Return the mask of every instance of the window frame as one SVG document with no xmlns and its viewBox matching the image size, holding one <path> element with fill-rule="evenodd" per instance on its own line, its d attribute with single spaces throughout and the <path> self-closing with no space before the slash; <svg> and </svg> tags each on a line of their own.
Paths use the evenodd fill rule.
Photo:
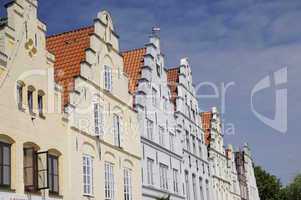
<svg viewBox="0 0 301 200">
<path fill-rule="evenodd" d="M 147 183 L 150 185 L 154 185 L 154 160 L 150 158 L 147 158 Z"/>
<path fill-rule="evenodd" d="M 21 110 L 23 109 L 23 96 L 24 84 L 20 83 L 17 83 L 16 91 L 17 95 L 17 99 L 18 109 Z"/>
<path fill-rule="evenodd" d="M 105 200 L 114 200 L 115 198 L 115 185 L 114 168 L 114 164 L 113 164 L 109 162 L 105 162 L 104 167 L 105 179 L 104 186 L 104 192 Z M 108 170 L 110 171 L 107 171 Z"/>
<path fill-rule="evenodd" d="M 59 195 L 60 190 L 59 177 L 59 156 L 54 156 L 56 155 L 49 154 L 48 157 L 48 181 L 49 193 L 52 194 Z M 55 175 L 57 178 L 57 191 L 54 190 L 54 179 Z M 56 160 L 57 164 L 57 170 L 56 168 L 57 174 L 54 173 L 54 166 L 53 161 Z M 50 180 L 51 177 L 51 182 Z M 52 186 L 51 184 L 52 182 Z M 50 166 L 52 167 L 49 167 Z"/>
<path fill-rule="evenodd" d="M 26 181 L 24 180 L 24 191 L 29 192 L 37 192 L 38 190 L 38 169 L 37 156 L 37 152 L 34 147 L 31 147 L 27 148 L 23 148 L 23 160 L 24 158 L 23 165 L 24 178 L 25 180 L 25 174 L 27 174 L 27 169 L 31 169 L 32 175 L 33 176 L 29 178 L 32 178 L 32 185 L 26 185 Z M 25 165 L 26 159 L 27 158 L 25 154 L 26 151 L 30 151 L 30 150 L 32 151 L 31 154 L 32 163 L 29 163 L 32 165 Z"/>
<path fill-rule="evenodd" d="M 33 93 L 34 91 L 29 89 L 27 92 L 27 99 L 28 109 L 30 113 L 33 113 Z"/>
<path fill-rule="evenodd" d="M 162 163 L 160 163 L 159 166 L 160 183 L 160 188 L 164 190 L 168 190 L 168 168 L 169 170 L 168 166 Z"/>
<path fill-rule="evenodd" d="M 113 82 L 112 77 L 112 67 L 108 66 L 109 65 L 104 65 L 104 89 L 107 91 L 111 92 L 112 90 L 112 86 Z"/>
<path fill-rule="evenodd" d="M 93 180 L 94 176 L 93 171 L 93 157 L 91 155 L 85 154 L 83 156 L 83 179 L 84 191 L 83 189 L 84 196 L 93 196 L 94 190 L 93 186 L 94 182 Z M 88 172 L 87 168 L 91 169 L 89 171 L 90 174 L 86 173 Z M 86 171 L 85 169 L 86 166 Z M 87 178 L 89 177 L 90 179 Z"/>
<path fill-rule="evenodd" d="M 0 174 L 0 187 L 3 188 L 10 188 L 11 186 L 11 164 L 12 166 L 11 159 L 11 144 L 3 142 L 0 142 L 0 155 L 1 153 L 0 162 L 1 169 Z M 4 184 L 4 167 L 9 167 L 9 184 Z M 6 166 L 3 162 L 4 154 L 4 150 L 3 152 L 4 147 L 7 147 L 9 151 L 8 154 L 9 164 L 6 164 Z"/>
<path fill-rule="evenodd" d="M 133 199 L 132 186 L 132 170 L 128 168 L 124 168 L 124 200 L 131 200 Z"/>
<path fill-rule="evenodd" d="M 153 139 L 154 131 L 154 122 L 152 120 L 148 119 L 147 120 L 146 124 L 147 122 L 147 137 L 149 140 L 153 140 L 154 138 Z"/>
</svg>

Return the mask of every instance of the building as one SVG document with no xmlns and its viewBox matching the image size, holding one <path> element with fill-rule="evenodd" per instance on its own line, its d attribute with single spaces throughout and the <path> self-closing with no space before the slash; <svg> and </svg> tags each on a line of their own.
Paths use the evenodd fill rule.
<svg viewBox="0 0 301 200">
<path fill-rule="evenodd" d="M 237 168 L 236 162 L 237 158 L 236 151 L 235 153 L 232 145 L 228 145 L 228 147 L 226 150 L 226 154 L 228 158 L 228 166 L 230 173 L 230 183 L 231 181 L 230 194 L 231 198 L 229 199 L 238 200 L 242 200 L 242 198 L 241 194 L 242 188 L 240 188 L 240 179 L 239 174 Z"/>
<path fill-rule="evenodd" d="M 142 190 L 143 200 L 152 200 L 170 195 L 172 200 L 184 199 L 183 182 L 183 170 L 182 149 L 177 147 L 181 146 L 181 138 L 180 133 L 176 131 L 176 123 L 174 113 L 174 106 L 171 100 L 171 94 L 167 80 L 167 74 L 164 63 L 164 57 L 160 48 L 160 37 L 154 32 L 150 37 L 149 41 L 144 48 L 131 50 L 123 53 L 125 65 L 125 71 L 128 75 L 130 80 L 130 91 L 135 97 L 134 107 L 137 111 L 141 138 L 142 158 Z"/>
<path fill-rule="evenodd" d="M 224 148 L 224 144 L 223 140 L 221 118 L 219 113 L 216 108 L 212 108 L 212 111 L 206 112 L 201 113 L 201 119 L 202 127 L 205 132 L 205 140 L 208 147 L 209 162 L 211 166 L 212 172 L 211 176 L 212 176 L 214 199 L 217 200 L 223 199 L 240 200 L 260 200 L 256 182 L 251 154 L 250 149 L 246 143 L 240 151 L 234 151 L 233 146 L 229 145 L 227 149 Z"/>
<path fill-rule="evenodd" d="M 231 195 L 230 194 L 231 186 L 230 171 L 228 168 L 228 159 L 224 147 L 224 143 L 223 139 L 222 130 L 221 118 L 219 113 L 216 108 L 212 108 L 212 112 L 206 112 L 201 114 L 202 122 L 205 133 L 205 139 L 208 146 L 208 157 L 212 174 L 211 173 L 212 179 L 212 185 L 214 199 L 217 200 L 229 199 Z"/>
<path fill-rule="evenodd" d="M 204 133 L 200 125 L 200 118 L 197 98 L 195 89 L 193 85 L 191 69 L 187 58 L 182 58 L 179 67 L 168 69 L 168 80 L 172 95 L 172 101 L 175 107 L 175 115 L 177 126 L 176 130 L 181 137 L 183 152 L 183 165 L 185 185 L 185 194 L 187 200 L 201 200 L 210 199 L 211 193 L 210 187 L 208 155 L 204 137 Z"/>
<path fill-rule="evenodd" d="M 69 164 L 70 184 L 67 189 L 73 192 L 65 199 L 101 199 L 112 200 L 116 199 L 133 200 L 141 200 L 141 174 L 140 139 L 137 124 L 137 112 L 132 109 L 133 97 L 128 91 L 128 78 L 124 71 L 123 59 L 119 51 L 119 37 L 115 31 L 111 16 L 106 10 L 98 13 L 92 25 L 84 28 L 54 35 L 47 38 L 47 48 L 55 57 L 55 79 L 63 88 L 63 98 L 62 103 L 65 116 L 64 120 L 68 123 L 68 147 L 70 159 Z"/>
<path fill-rule="evenodd" d="M 248 199 L 251 200 L 260 200 L 255 175 L 254 171 L 253 160 L 251 155 L 251 151 L 247 143 L 246 143 L 240 151 L 244 156 L 244 164 L 246 175 L 247 184 L 248 192 Z"/>
<path fill-rule="evenodd" d="M 69 161 L 68 148 L 67 126 L 63 119 L 60 111 L 61 88 L 54 82 L 54 56 L 49 53 L 46 48 L 46 25 L 41 22 L 37 17 L 37 0 L 16 0 L 6 4 L 7 13 L 7 17 L 0 20 L 0 133 L 0 199 L 26 199 L 41 200 L 46 198 L 51 200 L 60 199 L 68 195 L 69 191 L 68 187 L 69 183 L 68 165 Z"/>
</svg>

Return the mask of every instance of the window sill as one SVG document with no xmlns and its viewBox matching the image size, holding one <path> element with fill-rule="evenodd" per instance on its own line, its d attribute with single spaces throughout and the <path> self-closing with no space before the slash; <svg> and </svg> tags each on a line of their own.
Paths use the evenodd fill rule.
<svg viewBox="0 0 301 200">
<path fill-rule="evenodd" d="M 94 198 L 94 195 L 89 194 L 85 194 L 82 196 L 89 198 Z"/>
<path fill-rule="evenodd" d="M 9 192 L 14 193 L 17 191 L 14 189 L 12 189 L 8 186 L 9 187 L 5 186 L 0 186 L 0 191 Z"/>
<path fill-rule="evenodd" d="M 58 194 L 49 192 L 49 197 L 56 198 L 63 199 L 63 195 Z"/>
</svg>

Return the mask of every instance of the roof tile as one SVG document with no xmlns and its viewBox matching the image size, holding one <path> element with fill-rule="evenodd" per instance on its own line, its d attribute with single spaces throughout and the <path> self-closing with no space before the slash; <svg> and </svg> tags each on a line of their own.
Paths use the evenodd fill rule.
<svg viewBox="0 0 301 200">
<path fill-rule="evenodd" d="M 80 63 L 85 60 L 85 51 L 90 45 L 90 36 L 94 31 L 94 27 L 92 26 L 87 27 L 71 31 L 48 37 L 46 44 L 47 50 L 55 55 L 54 74 L 55 81 L 63 87 L 63 106 L 69 103 L 69 94 L 74 88 L 74 78 L 80 74 Z"/>
</svg>

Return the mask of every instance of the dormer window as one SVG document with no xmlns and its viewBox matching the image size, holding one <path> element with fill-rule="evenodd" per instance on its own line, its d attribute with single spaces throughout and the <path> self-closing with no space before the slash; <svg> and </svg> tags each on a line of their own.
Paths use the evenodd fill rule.
<svg viewBox="0 0 301 200">
<path fill-rule="evenodd" d="M 112 68 L 108 66 L 105 65 L 104 68 L 104 82 L 105 90 L 110 91 L 112 91 Z"/>
</svg>

